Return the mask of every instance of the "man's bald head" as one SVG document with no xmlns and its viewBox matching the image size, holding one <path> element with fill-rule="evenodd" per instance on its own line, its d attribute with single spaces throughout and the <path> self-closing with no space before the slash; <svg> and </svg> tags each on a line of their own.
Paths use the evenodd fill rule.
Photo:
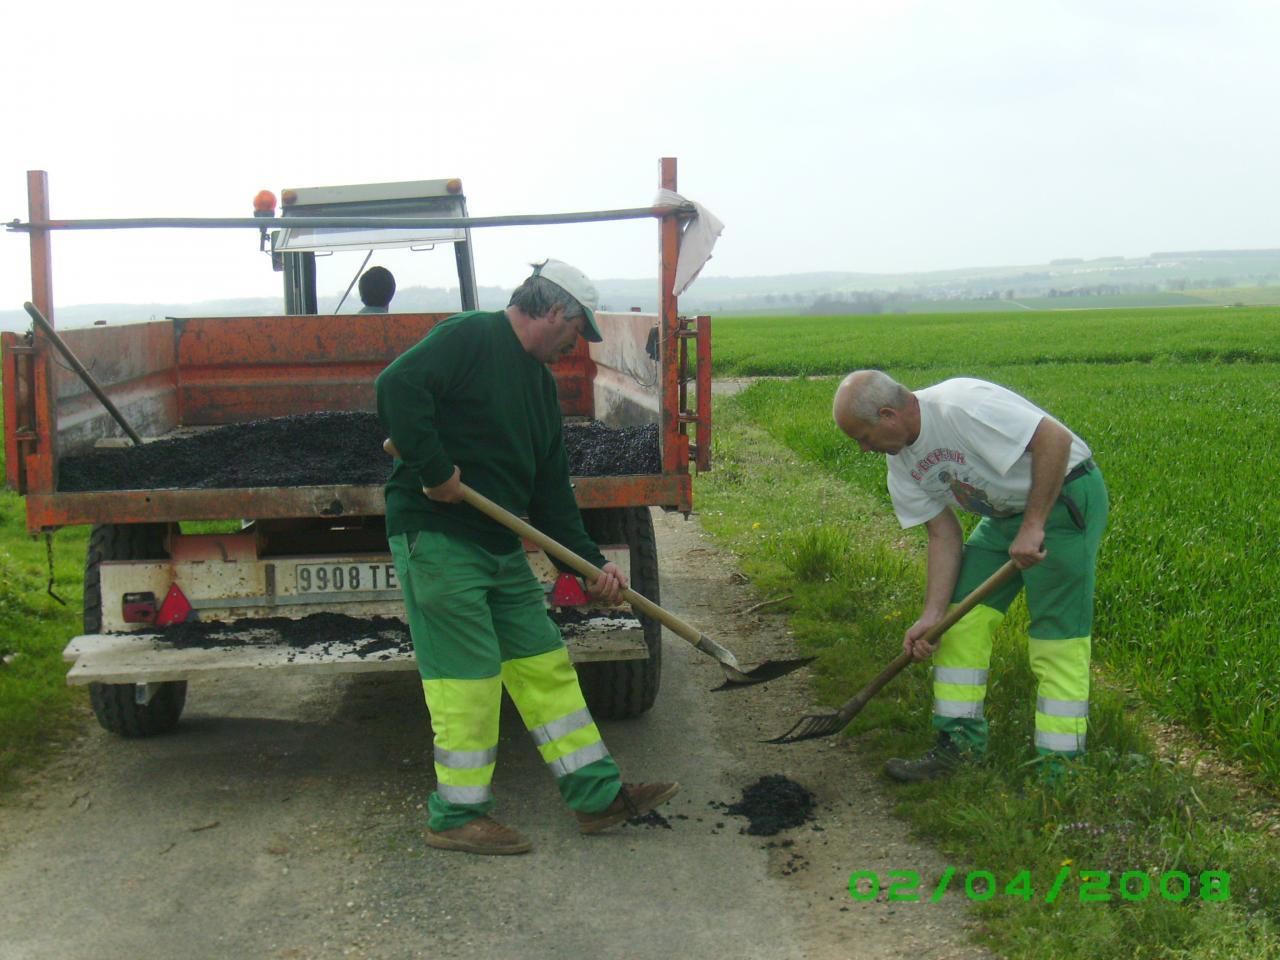
<svg viewBox="0 0 1280 960">
<path fill-rule="evenodd" d="M 880 370 L 859 370 L 848 374 L 837 389 L 833 403 L 833 417 L 838 427 L 858 442 L 862 450 L 896 454 L 904 446 L 914 441 L 919 433 L 919 406 L 912 392 Z"/>
<path fill-rule="evenodd" d="M 905 387 L 886 374 L 878 370 L 858 370 L 847 375 L 838 388 L 833 405 L 833 415 L 838 426 L 851 419 L 874 425 L 880 418 L 880 411 L 886 407 L 901 410 L 907 406 L 911 394 Z"/>
</svg>

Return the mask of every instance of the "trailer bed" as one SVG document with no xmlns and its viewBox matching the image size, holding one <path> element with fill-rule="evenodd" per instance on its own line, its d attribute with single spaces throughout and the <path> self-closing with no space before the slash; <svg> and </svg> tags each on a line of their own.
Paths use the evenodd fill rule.
<svg viewBox="0 0 1280 960">
<path fill-rule="evenodd" d="M 100 384 L 128 420 L 154 446 L 176 436 L 200 436 L 209 428 L 296 416 L 341 417 L 374 410 L 373 380 L 384 366 L 428 332 L 440 314 L 284 317 L 198 318 L 66 331 L 64 339 L 92 368 Z M 51 365 L 48 391 L 39 388 L 34 348 L 22 346 L 17 334 L 5 333 L 3 376 L 8 484 L 26 496 L 28 528 L 35 532 L 73 524 L 167 522 L 253 518 L 321 518 L 382 515 L 385 456 L 373 445 L 357 459 L 374 467 L 377 478 L 310 477 L 304 485 L 202 486 L 198 488 L 145 484 L 145 489 L 60 490 L 56 477 L 59 460 L 93 452 L 122 453 L 99 448 L 122 432 L 73 372 Z M 565 417 L 597 420 L 617 428 L 657 422 L 661 430 L 661 462 L 655 472 L 573 477 L 576 498 L 582 509 L 656 505 L 688 512 L 693 504 L 687 440 L 675 396 L 677 365 L 658 365 L 645 350 L 655 316 L 599 313 L 597 319 L 608 334 L 605 343 L 585 345 L 553 366 Z M 666 399 L 662 408 L 653 385 L 661 379 Z"/>
</svg>

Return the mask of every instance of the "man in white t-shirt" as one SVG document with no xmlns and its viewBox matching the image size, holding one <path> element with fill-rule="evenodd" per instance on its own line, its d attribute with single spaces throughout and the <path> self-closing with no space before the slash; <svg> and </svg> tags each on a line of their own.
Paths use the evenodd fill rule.
<svg viewBox="0 0 1280 960">
<path fill-rule="evenodd" d="M 1095 562 L 1109 507 L 1107 489 L 1084 441 L 1043 410 L 1006 388 L 978 379 L 956 378 L 913 392 L 878 370 L 859 370 L 846 377 L 836 392 L 832 411 L 837 425 L 866 451 L 887 455 L 888 485 L 895 512 L 903 528 L 924 524 L 928 535 L 926 591 L 922 615 L 904 634 L 903 647 L 920 660 L 933 656 L 935 746 L 919 760 L 892 759 L 885 765 L 888 775 L 899 781 L 917 781 L 947 775 L 960 763 L 983 756 L 989 735 L 983 711 L 993 634 L 1018 591 L 1025 586 L 1030 614 L 1029 658 L 1038 683 L 1034 743 L 1040 756 L 1057 759 L 1083 753 L 1086 737 Z M 948 611 L 1011 557 L 1021 572 L 977 606 L 931 646 L 921 639 Z M 966 541 L 953 509 L 957 507 L 983 517 Z"/>
</svg>

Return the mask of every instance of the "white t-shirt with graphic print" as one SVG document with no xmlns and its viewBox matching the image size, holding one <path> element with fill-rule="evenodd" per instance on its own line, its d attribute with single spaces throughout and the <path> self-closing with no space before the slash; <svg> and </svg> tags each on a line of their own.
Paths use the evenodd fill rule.
<svg viewBox="0 0 1280 960">
<path fill-rule="evenodd" d="M 945 507 L 952 506 L 984 516 L 1007 517 L 1024 511 L 1031 486 L 1031 455 L 1025 450 L 1042 418 L 1051 416 L 1018 394 L 998 385 L 973 378 L 955 378 L 915 392 L 920 404 L 921 426 L 917 441 L 888 458 L 888 488 L 900 525 L 906 528 L 924 523 L 940 514 Z M 1091 456 L 1090 448 L 1073 432 L 1068 467 L 1072 467 Z"/>
</svg>

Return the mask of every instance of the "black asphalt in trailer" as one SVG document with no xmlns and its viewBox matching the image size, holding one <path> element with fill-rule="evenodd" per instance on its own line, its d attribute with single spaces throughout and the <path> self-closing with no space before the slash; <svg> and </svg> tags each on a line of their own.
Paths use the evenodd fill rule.
<svg viewBox="0 0 1280 960">
<path fill-rule="evenodd" d="M 61 458 L 59 465 L 59 490 L 63 492 L 113 491 L 143 489 L 210 489 L 383 484 L 389 475 L 390 461 L 381 448 L 386 433 L 375 414 L 360 412 L 320 412 L 225 425 L 187 437 L 157 440 L 138 447 L 98 449 Z M 657 424 L 613 429 L 592 421 L 565 424 L 564 436 L 572 476 L 647 474 L 662 472 Z"/>
</svg>

